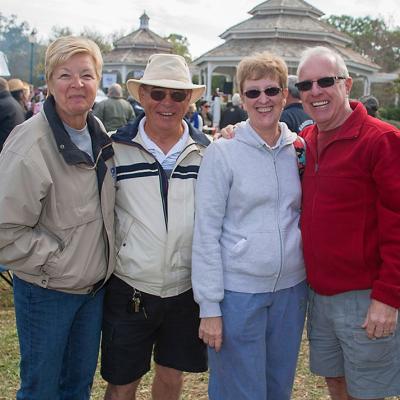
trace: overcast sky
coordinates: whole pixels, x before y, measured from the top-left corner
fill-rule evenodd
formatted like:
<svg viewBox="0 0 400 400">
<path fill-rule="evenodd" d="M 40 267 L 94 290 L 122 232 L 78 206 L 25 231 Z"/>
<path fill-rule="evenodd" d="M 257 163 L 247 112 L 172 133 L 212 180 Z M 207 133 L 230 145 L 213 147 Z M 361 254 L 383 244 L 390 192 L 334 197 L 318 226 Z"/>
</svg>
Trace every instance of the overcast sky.
<svg viewBox="0 0 400 400">
<path fill-rule="evenodd" d="M 70 27 L 74 33 L 78 33 L 85 27 L 108 35 L 114 32 L 119 32 L 121 36 L 139 28 L 139 17 L 145 10 L 150 18 L 149 25 L 150 29 L 162 36 L 166 36 L 171 33 L 178 33 L 187 37 L 190 44 L 190 51 L 193 57 L 197 57 L 223 42 L 218 36 L 235 24 L 250 18 L 249 11 L 263 0 L 108 0 L 0 0 L 0 12 L 7 17 L 14 13 L 20 22 L 27 21 L 31 28 L 37 28 L 40 38 L 46 40 L 53 26 Z M 357 17 L 369 16 L 374 17 L 382 17 L 393 26 L 400 26 L 400 0 L 310 0 L 307 2 L 328 15 L 340 15 L 345 14 Z"/>
</svg>

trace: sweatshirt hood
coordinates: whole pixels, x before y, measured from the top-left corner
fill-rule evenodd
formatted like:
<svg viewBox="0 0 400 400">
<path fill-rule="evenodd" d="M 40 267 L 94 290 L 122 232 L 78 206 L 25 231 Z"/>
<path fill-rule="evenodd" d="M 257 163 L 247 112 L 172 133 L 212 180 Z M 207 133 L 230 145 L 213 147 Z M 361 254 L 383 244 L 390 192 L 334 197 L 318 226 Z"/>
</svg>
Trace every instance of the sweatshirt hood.
<svg viewBox="0 0 400 400">
<path fill-rule="evenodd" d="M 248 145 L 254 147 L 263 147 L 265 143 L 264 141 L 252 127 L 249 120 L 240 123 L 236 125 L 235 132 L 235 137 L 237 140 L 247 144 Z M 298 135 L 294 132 L 290 131 L 286 124 L 282 122 L 278 122 L 281 130 L 281 146 L 292 144 L 296 139 Z"/>
</svg>

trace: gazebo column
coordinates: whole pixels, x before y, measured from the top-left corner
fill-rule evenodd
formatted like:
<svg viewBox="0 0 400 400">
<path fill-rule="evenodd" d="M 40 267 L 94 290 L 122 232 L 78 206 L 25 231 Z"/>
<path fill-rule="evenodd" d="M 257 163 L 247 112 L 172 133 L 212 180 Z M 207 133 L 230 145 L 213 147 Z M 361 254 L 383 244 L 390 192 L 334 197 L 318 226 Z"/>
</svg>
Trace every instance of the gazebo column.
<svg viewBox="0 0 400 400">
<path fill-rule="evenodd" d="M 371 88 L 371 83 L 368 75 L 364 77 L 364 82 L 363 95 L 367 95 L 370 94 Z"/>
<path fill-rule="evenodd" d="M 199 84 L 203 85 L 204 83 L 205 85 L 205 71 L 202 67 L 202 69 L 200 69 L 199 78 Z"/>
<path fill-rule="evenodd" d="M 213 69 L 212 68 L 211 63 L 208 62 L 207 65 L 206 75 L 207 79 L 206 90 L 206 98 L 209 102 L 211 100 L 212 92 L 212 73 Z"/>
<path fill-rule="evenodd" d="M 120 70 L 122 82 L 125 83 L 126 83 L 127 74 L 128 74 L 127 70 L 127 66 L 126 65 L 122 65 Z"/>
</svg>

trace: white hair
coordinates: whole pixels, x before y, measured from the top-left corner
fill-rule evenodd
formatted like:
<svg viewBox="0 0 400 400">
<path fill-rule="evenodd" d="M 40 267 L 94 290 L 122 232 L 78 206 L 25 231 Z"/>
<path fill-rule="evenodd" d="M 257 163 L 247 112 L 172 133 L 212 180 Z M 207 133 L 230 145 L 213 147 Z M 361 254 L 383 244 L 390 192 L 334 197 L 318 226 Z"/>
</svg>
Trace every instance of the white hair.
<svg viewBox="0 0 400 400">
<path fill-rule="evenodd" d="M 324 57 L 332 60 L 336 64 L 338 71 L 337 70 L 338 75 L 348 78 L 349 74 L 347 67 L 342 57 L 338 53 L 331 49 L 323 46 L 315 46 L 317 47 L 308 48 L 302 52 L 297 71 L 298 76 L 300 71 L 306 62 L 312 57 Z"/>
<path fill-rule="evenodd" d="M 239 93 L 235 93 L 232 97 L 231 102 L 232 100 L 232 105 L 235 106 L 239 106 L 241 103 L 241 99 Z"/>
<path fill-rule="evenodd" d="M 300 99 L 300 96 L 298 88 L 294 85 L 298 82 L 298 77 L 295 75 L 288 75 L 288 90 L 291 96 L 296 99 Z"/>
<path fill-rule="evenodd" d="M 109 88 L 107 93 L 109 97 L 119 98 L 122 97 L 122 87 L 117 83 L 113 83 Z"/>
</svg>

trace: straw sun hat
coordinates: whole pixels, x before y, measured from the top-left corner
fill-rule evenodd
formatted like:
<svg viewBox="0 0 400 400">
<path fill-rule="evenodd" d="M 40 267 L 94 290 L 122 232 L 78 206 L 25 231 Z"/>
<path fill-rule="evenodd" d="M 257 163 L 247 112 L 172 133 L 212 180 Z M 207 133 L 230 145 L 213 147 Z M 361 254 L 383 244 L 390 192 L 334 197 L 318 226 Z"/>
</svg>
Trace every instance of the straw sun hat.
<svg viewBox="0 0 400 400">
<path fill-rule="evenodd" d="M 9 89 L 10 93 L 11 92 L 22 90 L 24 89 L 24 85 L 22 81 L 23 80 L 21 80 L 17 78 L 13 78 L 8 81 Z"/>
<path fill-rule="evenodd" d="M 192 95 L 189 103 L 194 103 L 201 98 L 205 90 L 205 85 L 197 85 L 192 83 L 189 68 L 185 60 L 182 56 L 171 54 L 153 54 L 149 59 L 142 78 L 140 80 L 130 79 L 127 82 L 127 87 L 129 92 L 134 98 L 136 100 L 140 102 L 139 93 L 139 86 L 143 84 L 153 86 L 174 89 L 181 89 L 192 90 Z"/>
</svg>

